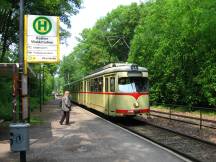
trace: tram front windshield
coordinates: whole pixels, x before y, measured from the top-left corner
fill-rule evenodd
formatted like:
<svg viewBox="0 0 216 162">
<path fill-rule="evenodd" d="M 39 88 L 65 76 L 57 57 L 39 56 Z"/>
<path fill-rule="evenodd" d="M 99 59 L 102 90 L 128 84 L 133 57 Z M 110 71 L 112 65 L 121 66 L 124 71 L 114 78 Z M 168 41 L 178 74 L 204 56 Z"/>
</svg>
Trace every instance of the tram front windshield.
<svg viewBox="0 0 216 162">
<path fill-rule="evenodd" d="M 120 92 L 147 92 L 148 90 L 148 78 L 142 77 L 126 77 L 124 78 L 119 78 L 118 83 L 118 88 Z"/>
</svg>

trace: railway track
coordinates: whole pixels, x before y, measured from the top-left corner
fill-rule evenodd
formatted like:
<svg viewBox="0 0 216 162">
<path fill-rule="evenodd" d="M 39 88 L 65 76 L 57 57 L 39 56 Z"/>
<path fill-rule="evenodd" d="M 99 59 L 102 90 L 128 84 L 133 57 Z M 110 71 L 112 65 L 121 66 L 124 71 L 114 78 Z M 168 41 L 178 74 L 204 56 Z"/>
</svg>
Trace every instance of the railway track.
<svg viewBox="0 0 216 162">
<path fill-rule="evenodd" d="M 130 131 L 146 138 L 175 152 L 196 162 L 216 162 L 216 144 L 185 135 L 183 133 L 179 133 L 159 126 L 148 123 L 148 121 L 143 120 L 139 118 L 129 118 L 122 120 L 124 119 L 119 118 L 115 119 L 116 118 L 110 118 L 103 114 L 92 109 L 86 108 L 85 109 L 87 110 L 97 114 L 98 115 Z"/>
<path fill-rule="evenodd" d="M 147 138 L 154 142 L 159 144 L 180 154 L 194 161 L 205 162 L 215 162 L 216 160 L 216 145 L 209 142 L 208 142 L 184 135 L 180 133 L 169 130 L 168 129 L 153 125 L 143 121 L 135 119 L 129 119 L 126 121 L 120 120 L 114 122 L 119 125 L 131 131 Z"/>
</svg>

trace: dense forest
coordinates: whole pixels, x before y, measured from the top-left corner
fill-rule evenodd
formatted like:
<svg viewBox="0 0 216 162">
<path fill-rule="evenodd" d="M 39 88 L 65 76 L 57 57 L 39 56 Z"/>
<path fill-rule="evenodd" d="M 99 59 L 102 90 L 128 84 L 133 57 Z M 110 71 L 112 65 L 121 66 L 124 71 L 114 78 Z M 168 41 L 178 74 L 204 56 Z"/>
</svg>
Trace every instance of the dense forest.
<svg viewBox="0 0 216 162">
<path fill-rule="evenodd" d="M 18 56 L 19 26 L 19 0 L 1 0 L 0 3 L 0 59 L 0 63 L 18 63 Z M 61 42 L 64 43 L 66 39 L 70 34 L 68 30 L 71 27 L 70 16 L 77 14 L 81 6 L 81 0 L 59 0 L 55 1 L 47 0 L 24 0 L 24 14 L 41 15 L 53 15 L 60 16 L 60 21 L 64 24 L 65 28 L 61 28 Z M 38 107 L 39 103 L 40 95 L 39 82 L 39 75 L 41 75 L 44 88 L 44 100 L 48 99 L 50 95 L 54 88 L 55 82 L 57 82 L 54 77 L 57 72 L 58 65 L 54 64 L 46 64 L 42 65 L 36 64 L 29 65 L 36 75 L 29 74 L 29 87 L 30 105 L 31 109 Z M 10 120 L 12 112 L 12 74 L 9 73 L 8 76 L 0 76 L 0 93 L 3 94 L 0 98 L 0 119 Z"/>
<path fill-rule="evenodd" d="M 97 68 L 112 62 L 127 62 L 136 63 L 141 66 L 147 67 L 149 71 L 150 89 L 150 97 L 152 102 L 165 103 L 173 103 L 177 104 L 215 106 L 216 104 L 216 11 L 216 0 L 203 1 L 199 0 L 153 0 L 146 3 L 139 4 L 134 3 L 128 6 L 120 6 L 96 22 L 93 28 L 83 30 L 78 39 L 79 43 L 74 49 L 72 53 L 64 58 L 60 67 L 60 76 L 64 78 L 66 82 L 70 82 L 80 78 Z"/>
</svg>

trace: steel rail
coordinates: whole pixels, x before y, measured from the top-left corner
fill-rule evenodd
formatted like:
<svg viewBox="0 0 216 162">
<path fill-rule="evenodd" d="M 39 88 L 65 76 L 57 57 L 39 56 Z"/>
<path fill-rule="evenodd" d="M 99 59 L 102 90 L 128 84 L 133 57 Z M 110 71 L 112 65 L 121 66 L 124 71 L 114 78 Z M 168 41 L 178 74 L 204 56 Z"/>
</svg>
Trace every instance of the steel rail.
<svg viewBox="0 0 216 162">
<path fill-rule="evenodd" d="M 142 121 L 149 125 L 162 129 L 176 134 L 190 138 L 201 142 L 215 146 L 216 146 L 216 143 L 215 143 L 205 140 L 202 139 L 197 137 L 188 135 L 174 130 L 167 128 L 154 124 L 151 123 L 144 119 L 137 119 Z"/>
<path fill-rule="evenodd" d="M 200 120 L 200 118 L 196 117 L 189 116 L 183 115 L 172 113 L 171 114 L 173 116 L 175 116 L 185 118 L 197 120 Z M 154 110 L 150 110 L 150 112 L 153 112 L 162 114 L 171 115 L 169 114 L 171 113 L 160 111 Z M 216 120 L 214 120 L 206 119 L 202 118 L 202 121 L 213 123 L 215 123 L 216 125 Z"/>
<path fill-rule="evenodd" d="M 163 113 L 165 112 L 159 114 L 169 115 L 169 117 L 164 116 L 150 113 L 150 115 L 151 116 L 153 116 L 166 119 L 177 121 L 189 124 L 201 126 L 200 127 L 201 130 L 201 127 L 205 127 L 213 129 L 216 129 L 216 127 L 212 126 L 210 126 L 202 123 L 204 122 L 213 123 L 211 122 L 205 121 L 201 119 L 197 118 L 199 119 L 196 119 L 188 117 L 188 119 L 198 120 L 196 121 L 201 123 L 197 123 L 184 120 L 176 119 L 170 117 L 172 116 L 176 116 L 171 114 L 171 115 L 168 113 Z M 179 116 L 176 117 L 180 117 L 184 118 L 185 117 Z M 159 112 L 155 112 L 153 113 L 157 113 Z M 149 111 L 151 112 L 153 110 Z"/>
</svg>

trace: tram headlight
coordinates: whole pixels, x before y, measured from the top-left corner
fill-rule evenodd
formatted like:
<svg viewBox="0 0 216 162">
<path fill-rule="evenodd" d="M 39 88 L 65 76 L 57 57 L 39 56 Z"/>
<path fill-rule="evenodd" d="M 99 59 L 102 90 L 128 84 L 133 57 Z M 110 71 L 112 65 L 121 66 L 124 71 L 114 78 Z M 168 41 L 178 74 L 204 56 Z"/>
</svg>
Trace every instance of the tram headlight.
<svg viewBox="0 0 216 162">
<path fill-rule="evenodd" d="M 137 102 L 135 102 L 134 105 L 134 107 L 139 107 L 139 103 Z"/>
</svg>

